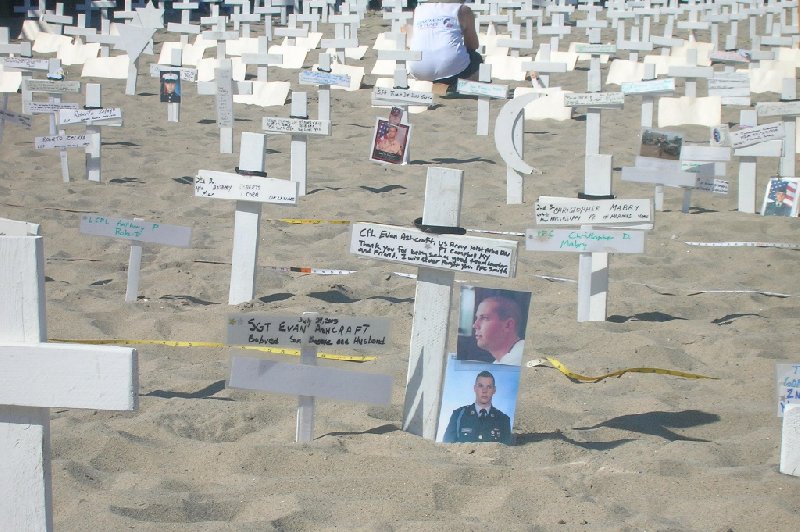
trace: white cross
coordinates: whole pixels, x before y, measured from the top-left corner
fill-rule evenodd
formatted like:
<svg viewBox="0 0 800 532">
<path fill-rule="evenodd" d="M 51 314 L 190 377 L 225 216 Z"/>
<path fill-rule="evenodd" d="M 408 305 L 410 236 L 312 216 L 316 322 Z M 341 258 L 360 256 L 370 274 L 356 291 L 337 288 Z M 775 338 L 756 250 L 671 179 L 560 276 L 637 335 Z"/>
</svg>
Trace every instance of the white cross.
<svg viewBox="0 0 800 532">
<path fill-rule="evenodd" d="M 0 522 L 6 530 L 48 531 L 53 529 L 50 453 L 50 408 L 83 408 L 109 410 L 135 410 L 138 405 L 137 351 L 129 348 L 47 343 L 45 304 L 43 239 L 38 236 L 0 236 L 0 363 L 0 494 Z"/>
</svg>

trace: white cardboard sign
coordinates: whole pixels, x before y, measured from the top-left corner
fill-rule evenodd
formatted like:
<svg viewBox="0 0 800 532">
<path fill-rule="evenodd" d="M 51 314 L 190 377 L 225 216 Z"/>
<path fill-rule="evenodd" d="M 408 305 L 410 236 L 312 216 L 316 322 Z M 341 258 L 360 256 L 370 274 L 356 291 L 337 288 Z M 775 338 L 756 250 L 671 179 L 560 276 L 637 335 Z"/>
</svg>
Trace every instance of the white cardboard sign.
<svg viewBox="0 0 800 532">
<path fill-rule="evenodd" d="M 306 70 L 299 73 L 299 83 L 302 85 L 324 85 L 348 87 L 350 86 L 350 76 L 312 70 Z"/>
<path fill-rule="evenodd" d="M 191 247 L 191 227 L 149 222 L 144 220 L 130 220 L 92 214 L 83 214 L 80 220 L 80 233 L 90 235 L 101 236 L 181 247 Z"/>
<path fill-rule="evenodd" d="M 652 212 L 651 199 L 623 199 L 589 200 L 543 196 L 536 202 L 534 212 L 537 225 L 557 224 L 566 225 L 641 223 L 652 221 Z"/>
<path fill-rule="evenodd" d="M 262 129 L 267 132 L 276 133 L 290 133 L 312 135 L 330 135 L 330 120 L 314 120 L 291 118 L 264 117 L 262 121 Z"/>
<path fill-rule="evenodd" d="M 632 95 L 636 94 L 640 95 L 655 94 L 669 94 L 675 92 L 675 82 L 674 78 L 667 78 L 636 82 L 623 82 L 621 85 L 621 90 L 624 95 Z"/>
<path fill-rule="evenodd" d="M 776 364 L 777 396 L 777 416 L 782 418 L 786 406 L 790 404 L 800 404 L 800 364 Z"/>
<path fill-rule="evenodd" d="M 350 252 L 361 256 L 424 267 L 505 277 L 513 277 L 515 273 L 517 245 L 514 241 L 457 235 L 440 235 L 407 228 L 387 225 L 366 223 L 355 223 L 352 230 Z"/>
<path fill-rule="evenodd" d="M 216 171 L 200 170 L 194 180 L 195 196 L 282 204 L 295 204 L 297 200 L 299 183 L 293 181 L 271 178 L 248 176 Z"/>
<path fill-rule="evenodd" d="M 312 316 L 289 316 L 258 314 L 233 314 L 228 316 L 227 338 L 230 345 L 258 345 L 292 347 L 309 346 L 330 346 L 345 347 L 365 350 L 382 348 L 386 345 L 390 328 L 390 321 L 385 318 L 316 315 Z"/>
<path fill-rule="evenodd" d="M 625 95 L 621 92 L 597 92 L 593 93 L 564 93 L 564 106 L 569 107 L 619 107 L 624 105 Z"/>
<path fill-rule="evenodd" d="M 529 229 L 526 233 L 526 249 L 530 251 L 559 251 L 585 253 L 644 253 L 644 231 L 634 231 L 585 229 Z"/>
<path fill-rule="evenodd" d="M 24 90 L 31 92 L 62 93 L 76 93 L 80 92 L 80 81 L 56 81 L 26 78 L 23 80 Z"/>
<path fill-rule="evenodd" d="M 379 87 L 375 87 L 372 94 L 372 105 L 390 105 L 394 104 L 405 105 L 409 104 L 427 106 L 433 105 L 433 93 L 415 91 L 404 89 L 399 89 Z"/>
<path fill-rule="evenodd" d="M 457 90 L 460 94 L 476 96 L 485 96 L 498 99 L 508 99 L 508 85 L 504 85 L 487 83 L 458 79 L 457 84 Z"/>
<path fill-rule="evenodd" d="M 83 135 L 61 135 L 51 136 L 35 137 L 35 149 L 44 149 L 77 148 L 85 147 L 90 145 L 90 141 L 85 134 Z"/>
<path fill-rule="evenodd" d="M 113 120 L 122 118 L 122 110 L 119 108 L 103 108 L 101 109 L 90 109 L 86 110 L 80 109 L 61 109 L 58 111 L 59 117 L 59 124 L 93 123 Z"/>
<path fill-rule="evenodd" d="M 729 132 L 728 136 L 732 149 L 740 148 L 772 140 L 779 140 L 785 137 L 784 122 L 776 122 L 771 123 L 747 128 L 733 132 Z"/>
</svg>

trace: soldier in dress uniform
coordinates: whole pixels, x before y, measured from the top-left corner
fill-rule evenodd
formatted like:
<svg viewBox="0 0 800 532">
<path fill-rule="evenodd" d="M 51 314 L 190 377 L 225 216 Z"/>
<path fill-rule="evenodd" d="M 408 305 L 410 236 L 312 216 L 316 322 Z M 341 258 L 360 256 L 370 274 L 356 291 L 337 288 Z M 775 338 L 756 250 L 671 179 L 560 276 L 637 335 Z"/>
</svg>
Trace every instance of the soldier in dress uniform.
<svg viewBox="0 0 800 532">
<path fill-rule="evenodd" d="M 492 406 L 492 398 L 496 390 L 494 375 L 488 371 L 481 371 L 477 376 L 474 385 L 475 403 L 460 407 L 453 411 L 442 441 L 447 443 L 460 442 L 498 442 L 511 445 L 511 435 L 510 418 L 501 411 Z"/>
<path fill-rule="evenodd" d="M 170 72 L 161 72 L 161 88 L 160 101 L 167 103 L 180 103 L 181 99 L 179 78 L 180 74 L 177 72 L 168 71 Z"/>
</svg>

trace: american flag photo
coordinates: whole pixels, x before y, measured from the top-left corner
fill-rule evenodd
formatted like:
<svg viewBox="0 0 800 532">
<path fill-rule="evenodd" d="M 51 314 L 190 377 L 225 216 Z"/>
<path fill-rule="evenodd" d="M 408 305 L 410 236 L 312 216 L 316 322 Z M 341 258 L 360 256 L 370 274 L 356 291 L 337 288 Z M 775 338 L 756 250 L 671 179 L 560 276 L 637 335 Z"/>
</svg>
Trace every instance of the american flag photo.
<svg viewBox="0 0 800 532">
<path fill-rule="evenodd" d="M 783 178 L 777 177 L 771 179 L 767 187 L 761 214 L 767 216 L 797 216 L 797 203 L 795 199 L 797 195 L 798 185 L 798 178 Z"/>
</svg>

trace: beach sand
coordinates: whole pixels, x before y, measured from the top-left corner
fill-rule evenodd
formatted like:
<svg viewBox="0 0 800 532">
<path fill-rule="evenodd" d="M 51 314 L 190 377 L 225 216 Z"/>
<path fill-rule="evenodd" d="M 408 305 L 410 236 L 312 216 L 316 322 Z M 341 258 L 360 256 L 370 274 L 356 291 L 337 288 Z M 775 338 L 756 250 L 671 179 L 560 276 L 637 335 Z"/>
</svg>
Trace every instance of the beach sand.
<svg viewBox="0 0 800 532">
<path fill-rule="evenodd" d="M 694 192 L 690 213 L 681 213 L 681 191 L 667 188 L 664 212 L 658 212 L 644 254 L 611 256 L 607 321 L 577 323 L 577 284 L 544 278 L 577 279 L 578 257 L 572 253 L 525 252 L 522 237 L 515 279 L 456 274 L 458 282 L 533 292 L 524 361 L 552 355 L 578 374 L 596 375 L 628 367 L 659 367 L 713 376 L 719 380 L 688 380 L 657 374 L 630 374 L 593 384 L 573 383 L 552 367 L 523 368 L 514 429 L 515 444 L 437 444 L 401 430 L 415 281 L 392 273 L 417 273 L 413 267 L 359 258 L 349 253 L 349 225 L 291 225 L 273 220 L 287 217 L 376 222 L 408 226 L 422 214 L 426 169 L 437 166 L 464 170 L 462 227 L 521 233 L 534 226 L 533 203 L 541 195 L 573 197 L 583 189 L 585 121 L 579 112 L 573 120 L 526 122 L 524 159 L 544 173 L 525 177 L 523 205 L 506 205 L 505 166 L 490 137 L 475 136 L 476 102 L 473 98 L 436 98 L 434 108 L 412 117 L 411 162 L 404 166 L 384 166 L 367 161 L 375 117 L 388 117 L 388 110 L 369 106 L 374 76 L 367 74 L 362 91 L 332 91 L 333 136 L 309 140 L 308 193 L 295 206 L 263 205 L 256 296 L 251 303 L 227 305 L 235 202 L 193 197 L 192 178 L 200 169 L 234 171 L 241 132 L 259 132 L 263 116 L 289 116 L 289 109 L 235 105 L 234 154 L 219 154 L 214 102 L 185 83 L 180 123 L 168 123 L 166 107 L 159 102 L 157 80 L 140 74 L 136 96 L 124 96 L 124 80 L 80 79 L 102 83 L 103 106 L 123 108 L 125 127 L 102 129 L 102 183 L 86 182 L 81 150 L 69 151 L 71 182 L 62 183 L 57 151 L 34 151 L 33 136 L 48 135 L 47 118 L 36 116 L 30 131 L 7 124 L 0 152 L 0 217 L 40 223 L 45 246 L 48 336 L 52 339 L 120 339 L 225 342 L 226 315 L 238 312 L 289 314 L 308 312 L 391 318 L 391 343 L 362 364 L 321 360 L 318 365 L 393 376 L 392 404 L 386 407 L 318 400 L 314 441 L 294 444 L 296 397 L 226 389 L 231 349 L 139 345 L 139 409 L 130 413 L 53 408 L 51 433 L 55 527 L 59 530 L 556 530 L 790 530 L 800 525 L 798 479 L 778 473 L 782 421 L 776 416 L 775 363 L 797 362 L 796 320 L 799 316 L 796 250 L 752 247 L 691 247 L 684 242 L 757 241 L 797 243 L 797 218 L 768 218 L 737 212 L 737 162 L 728 165 L 729 195 Z M 139 300 L 124 304 L 129 242 L 79 234 L 83 212 L 193 227 L 192 249 L 145 245 Z M 638 150 L 640 99 L 629 96 L 624 109 L 602 112 L 601 152 L 614 154 L 613 190 L 621 198 L 652 198 L 653 186 L 621 182 L 619 167 L 631 166 Z M 270 177 L 289 178 L 289 137 L 268 135 L 266 167 Z M 568 90 L 585 91 L 587 62 L 550 80 Z M 297 85 L 297 72 L 270 68 L 270 78 L 309 92 L 310 116 L 316 116 L 316 89 Z M 390 24 L 371 11 L 358 34 L 368 44 Z M 357 271 L 350 275 L 325 276 L 274 271 L 283 265 Z M 778 162 L 761 158 L 758 167 L 759 199 Z M 687 143 L 707 143 L 707 127 L 684 127 Z M 448 344 L 455 348 L 457 283 Z M 738 108 L 725 108 L 722 120 L 738 124 Z M 369 71 L 377 55 L 370 49 L 362 63 Z M 79 67 L 67 67 L 67 79 L 79 79 Z M 754 95 L 754 101 L 777 100 L 777 94 Z M 265 359 L 293 362 L 296 358 L 266 354 Z M 10 108 L 19 111 L 20 95 L 11 95 Z M 168 36 L 161 30 L 156 36 L 156 50 Z M 503 102 L 492 102 L 492 120 Z"/>
</svg>

